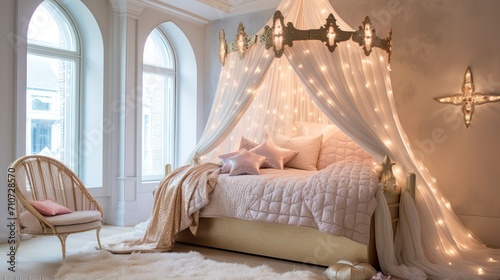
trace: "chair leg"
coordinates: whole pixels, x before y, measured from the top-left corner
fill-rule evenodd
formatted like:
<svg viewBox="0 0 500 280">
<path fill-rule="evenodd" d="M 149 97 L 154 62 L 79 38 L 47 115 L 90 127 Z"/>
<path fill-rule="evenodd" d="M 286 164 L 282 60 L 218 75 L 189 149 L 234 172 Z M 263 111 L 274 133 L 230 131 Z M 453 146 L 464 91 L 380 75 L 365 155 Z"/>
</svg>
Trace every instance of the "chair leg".
<svg viewBox="0 0 500 280">
<path fill-rule="evenodd" d="M 22 234 L 20 233 L 18 233 L 17 247 L 16 245 L 15 249 L 15 253 L 17 256 L 17 252 L 19 247 L 22 240 Z"/>
<path fill-rule="evenodd" d="M 100 227 L 96 229 L 96 233 L 99 249 L 100 251 L 102 248 L 100 240 L 100 231 L 102 227 Z"/>
<path fill-rule="evenodd" d="M 65 242 L 66 244 L 66 239 L 68 235 L 69 234 L 60 234 L 62 235 L 57 235 L 57 236 L 59 239 L 61 243 L 62 249 L 63 260 L 65 257 L 66 249 Z"/>
</svg>

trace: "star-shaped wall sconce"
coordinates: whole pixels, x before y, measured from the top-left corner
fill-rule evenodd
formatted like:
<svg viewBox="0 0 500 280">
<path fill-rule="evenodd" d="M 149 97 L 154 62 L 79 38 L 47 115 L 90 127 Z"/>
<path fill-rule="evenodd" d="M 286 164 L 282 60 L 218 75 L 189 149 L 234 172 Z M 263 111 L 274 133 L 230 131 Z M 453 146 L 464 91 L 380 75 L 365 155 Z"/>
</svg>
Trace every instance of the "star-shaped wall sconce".
<svg viewBox="0 0 500 280">
<path fill-rule="evenodd" d="M 462 111 L 464 115 L 465 124 L 467 128 L 470 126 L 475 108 L 475 105 L 480 105 L 485 103 L 496 102 L 500 101 L 500 95 L 484 94 L 478 92 L 474 92 L 475 90 L 473 79 L 470 67 L 468 67 L 464 76 L 464 79 L 462 87 L 462 93 L 444 97 L 434 98 L 437 101 L 441 103 L 454 104 L 452 105 L 462 106 Z"/>
</svg>

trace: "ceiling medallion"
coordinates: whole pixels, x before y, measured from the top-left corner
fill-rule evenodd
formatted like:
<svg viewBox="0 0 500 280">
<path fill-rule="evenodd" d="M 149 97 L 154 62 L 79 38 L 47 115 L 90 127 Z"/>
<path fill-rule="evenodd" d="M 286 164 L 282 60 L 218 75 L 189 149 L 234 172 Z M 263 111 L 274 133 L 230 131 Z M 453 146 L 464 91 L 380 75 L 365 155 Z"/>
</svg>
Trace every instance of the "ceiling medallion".
<svg viewBox="0 0 500 280">
<path fill-rule="evenodd" d="M 462 106 L 462 111 L 464 115 L 464 121 L 467 128 L 470 126 L 475 108 L 475 105 L 479 105 L 492 102 L 496 102 L 500 101 L 500 95 L 484 94 L 478 92 L 474 92 L 475 90 L 473 79 L 470 67 L 467 67 L 464 77 L 462 88 L 462 93 L 444 97 L 434 98 L 437 102 L 443 103 L 450 104 L 458 106 Z"/>
</svg>

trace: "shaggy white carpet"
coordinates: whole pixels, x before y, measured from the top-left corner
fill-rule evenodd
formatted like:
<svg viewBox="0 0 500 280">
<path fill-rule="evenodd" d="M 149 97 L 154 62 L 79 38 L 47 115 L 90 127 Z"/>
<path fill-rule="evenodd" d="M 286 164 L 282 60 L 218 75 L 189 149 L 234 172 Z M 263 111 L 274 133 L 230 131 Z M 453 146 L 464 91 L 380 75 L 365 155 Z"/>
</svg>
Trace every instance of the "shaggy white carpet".
<svg viewBox="0 0 500 280">
<path fill-rule="evenodd" d="M 250 279 L 288 280 L 293 279 L 325 279 L 324 277 L 309 271 L 294 271 L 281 274 L 275 272 L 270 268 L 264 265 L 256 267 L 251 267 L 241 264 L 224 263 L 206 259 L 199 252 L 175 253 L 148 253 L 142 254 L 138 253 L 127 255 L 115 255 L 103 250 L 101 251 L 94 250 L 67 257 L 55 276 L 56 279 L 86 280 L 91 279 L 118 279 L 122 280 L 155 279 Z"/>
<path fill-rule="evenodd" d="M 97 242 L 90 242 L 76 254 L 66 257 L 54 278 L 63 280 L 112 279 L 120 280 L 175 279 L 198 279 L 209 280 L 240 279 L 244 280 L 249 279 L 278 280 L 301 279 L 322 280 L 326 279 L 324 275 L 316 274 L 310 271 L 293 271 L 282 274 L 274 272 L 270 267 L 264 265 L 256 267 L 239 264 L 220 262 L 208 259 L 198 252 L 179 252 L 132 254 L 113 254 L 104 250 L 96 250 Z M 133 231 L 101 238 L 102 244 L 113 244 L 135 240 L 142 237 L 147 227 L 147 222 L 137 224 Z"/>
</svg>

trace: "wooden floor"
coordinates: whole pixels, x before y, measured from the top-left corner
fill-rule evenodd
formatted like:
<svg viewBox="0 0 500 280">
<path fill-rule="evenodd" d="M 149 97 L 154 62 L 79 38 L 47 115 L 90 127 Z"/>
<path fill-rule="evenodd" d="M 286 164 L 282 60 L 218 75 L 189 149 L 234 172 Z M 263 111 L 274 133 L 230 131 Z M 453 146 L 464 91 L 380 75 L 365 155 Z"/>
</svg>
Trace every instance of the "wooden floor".
<svg viewBox="0 0 500 280">
<path fill-rule="evenodd" d="M 62 261 L 62 256 L 60 243 L 57 237 L 53 236 L 47 237 L 35 237 L 28 240 L 23 240 L 15 257 L 15 273 L 8 271 L 9 263 L 8 265 L 9 243 L 0 244 L 0 279 L 22 279 L 39 280 L 52 279 L 60 266 Z M 314 266 L 280 260 L 269 258 L 201 247 L 178 243 L 175 246 L 175 251 L 181 252 L 186 251 L 197 251 L 203 254 L 207 258 L 223 262 L 242 263 L 252 266 L 257 266 L 265 264 L 272 268 L 278 272 L 285 272 L 295 270 L 309 270 L 319 275 L 323 273 L 326 267 Z M 95 231 L 81 233 L 70 235 L 67 240 L 67 256 L 77 254 L 80 249 L 92 242 L 95 242 Z M 130 231 L 132 231 L 134 227 L 127 227 L 105 226 L 101 231 L 101 238 Z"/>
</svg>

